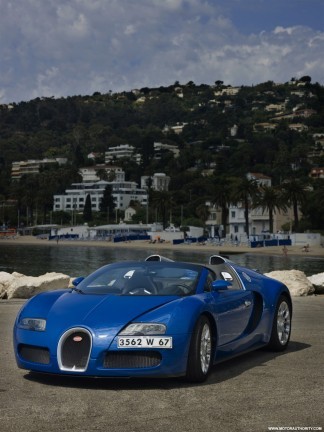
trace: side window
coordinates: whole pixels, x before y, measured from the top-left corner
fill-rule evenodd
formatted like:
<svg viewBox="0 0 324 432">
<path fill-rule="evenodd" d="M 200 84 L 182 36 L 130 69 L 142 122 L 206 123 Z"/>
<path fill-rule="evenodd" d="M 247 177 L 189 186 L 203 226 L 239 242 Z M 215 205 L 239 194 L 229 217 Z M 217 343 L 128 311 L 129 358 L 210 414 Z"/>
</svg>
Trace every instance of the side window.
<svg viewBox="0 0 324 432">
<path fill-rule="evenodd" d="M 216 276 L 214 272 L 208 271 L 208 273 L 205 284 L 204 288 L 204 292 L 211 292 L 212 288 L 212 284 L 215 279 L 216 281 Z"/>
</svg>

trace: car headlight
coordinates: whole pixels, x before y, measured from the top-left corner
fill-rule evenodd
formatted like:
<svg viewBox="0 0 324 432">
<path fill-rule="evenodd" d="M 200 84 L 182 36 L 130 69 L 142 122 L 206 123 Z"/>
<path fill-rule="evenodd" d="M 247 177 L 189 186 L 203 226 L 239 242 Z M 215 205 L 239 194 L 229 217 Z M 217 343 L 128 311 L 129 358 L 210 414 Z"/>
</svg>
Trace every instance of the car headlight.
<svg viewBox="0 0 324 432">
<path fill-rule="evenodd" d="M 46 321 L 45 319 L 35 318 L 22 318 L 19 322 L 18 324 L 19 328 L 36 331 L 45 331 L 46 325 Z"/>
<path fill-rule="evenodd" d="M 146 335 L 161 335 L 165 334 L 166 330 L 166 325 L 158 323 L 133 323 L 129 325 L 118 334 L 121 335 L 135 335 L 139 336 Z"/>
</svg>

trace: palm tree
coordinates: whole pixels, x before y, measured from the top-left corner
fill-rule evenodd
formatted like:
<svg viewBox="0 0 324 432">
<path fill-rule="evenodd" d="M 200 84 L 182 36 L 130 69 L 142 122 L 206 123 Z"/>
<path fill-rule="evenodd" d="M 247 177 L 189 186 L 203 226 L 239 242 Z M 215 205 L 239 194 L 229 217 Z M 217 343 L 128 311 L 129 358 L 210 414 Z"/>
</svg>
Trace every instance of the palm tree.
<svg viewBox="0 0 324 432">
<path fill-rule="evenodd" d="M 152 191 L 152 195 L 151 199 L 152 207 L 155 207 L 161 216 L 162 220 L 164 230 L 167 226 L 167 218 L 168 210 L 171 210 L 173 202 L 171 193 L 167 191 Z"/>
<path fill-rule="evenodd" d="M 205 204 L 200 204 L 196 209 L 196 213 L 197 215 L 203 223 L 204 225 L 207 220 L 209 216 L 209 207 Z"/>
<path fill-rule="evenodd" d="M 226 233 L 226 227 L 228 222 L 229 206 L 231 202 L 232 186 L 232 179 L 227 177 L 221 177 L 216 179 L 216 183 L 214 187 L 213 197 L 212 199 L 214 203 L 221 209 L 221 224 L 224 228 L 224 232 Z"/>
<path fill-rule="evenodd" d="M 270 233 L 273 233 L 273 217 L 276 212 L 276 210 L 280 211 L 281 210 L 286 210 L 287 208 L 285 201 L 282 199 L 282 195 L 280 189 L 271 186 L 263 185 L 260 189 L 260 194 L 255 201 L 255 207 L 261 207 L 263 211 L 269 211 L 269 227 Z"/>
<path fill-rule="evenodd" d="M 243 204 L 244 208 L 245 226 L 245 231 L 248 238 L 249 236 L 249 210 L 254 206 L 253 202 L 254 203 L 258 196 L 259 192 L 259 188 L 257 182 L 253 179 L 249 179 L 245 177 L 240 179 L 235 183 L 233 185 L 233 189 L 231 201 L 236 204 L 240 202 Z"/>
<path fill-rule="evenodd" d="M 298 212 L 299 206 L 305 202 L 307 194 L 307 191 L 309 191 L 308 183 L 299 179 L 293 178 L 285 180 L 282 184 L 283 194 L 283 199 L 285 199 L 287 203 L 291 205 L 293 209 L 294 221 L 294 228 L 295 232 L 298 232 L 299 226 L 299 216 Z"/>
</svg>

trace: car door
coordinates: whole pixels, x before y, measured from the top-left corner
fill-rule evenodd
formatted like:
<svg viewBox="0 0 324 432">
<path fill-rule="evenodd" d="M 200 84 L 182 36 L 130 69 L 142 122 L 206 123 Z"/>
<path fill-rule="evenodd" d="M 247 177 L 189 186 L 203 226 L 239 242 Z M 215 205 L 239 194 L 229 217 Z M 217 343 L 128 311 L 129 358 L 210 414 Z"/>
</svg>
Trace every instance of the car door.
<svg viewBox="0 0 324 432">
<path fill-rule="evenodd" d="M 253 309 L 253 293 L 244 289 L 236 274 L 227 268 L 220 271 L 219 274 L 222 279 L 231 282 L 231 285 L 226 289 L 211 292 L 214 299 L 214 310 L 217 324 L 218 334 L 218 345 L 221 346 L 229 343 L 241 337 L 248 325 Z"/>
</svg>

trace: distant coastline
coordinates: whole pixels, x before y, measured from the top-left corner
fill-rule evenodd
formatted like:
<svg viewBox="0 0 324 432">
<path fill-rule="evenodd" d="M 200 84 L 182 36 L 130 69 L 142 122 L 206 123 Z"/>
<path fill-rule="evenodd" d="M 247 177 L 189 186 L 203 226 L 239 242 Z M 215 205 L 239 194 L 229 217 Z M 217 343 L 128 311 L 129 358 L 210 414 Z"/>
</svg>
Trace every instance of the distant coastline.
<svg viewBox="0 0 324 432">
<path fill-rule="evenodd" d="M 22 247 L 25 245 L 61 247 L 67 247 L 71 246 L 78 247 L 90 247 L 123 248 L 127 249 L 131 248 L 148 249 L 154 249 L 156 254 L 163 254 L 163 250 L 177 250 L 190 253 L 194 251 L 196 252 L 200 250 L 204 251 L 208 251 L 212 254 L 237 254 L 241 253 L 273 255 L 280 255 L 284 256 L 283 251 L 281 246 L 275 246 L 255 248 L 244 246 L 231 246 L 227 245 L 221 246 L 217 246 L 209 244 L 182 244 L 176 245 L 166 242 L 153 244 L 147 241 L 142 240 L 129 242 L 120 242 L 117 244 L 109 241 L 79 240 L 61 240 L 57 243 L 56 241 L 44 239 L 42 240 L 32 236 L 21 236 L 14 239 L 0 239 L 0 245 L 19 245 Z M 309 252 L 303 252 L 302 246 L 287 246 L 288 251 L 286 255 L 297 256 L 319 257 L 324 258 L 324 247 L 312 246 L 309 248 Z"/>
</svg>

